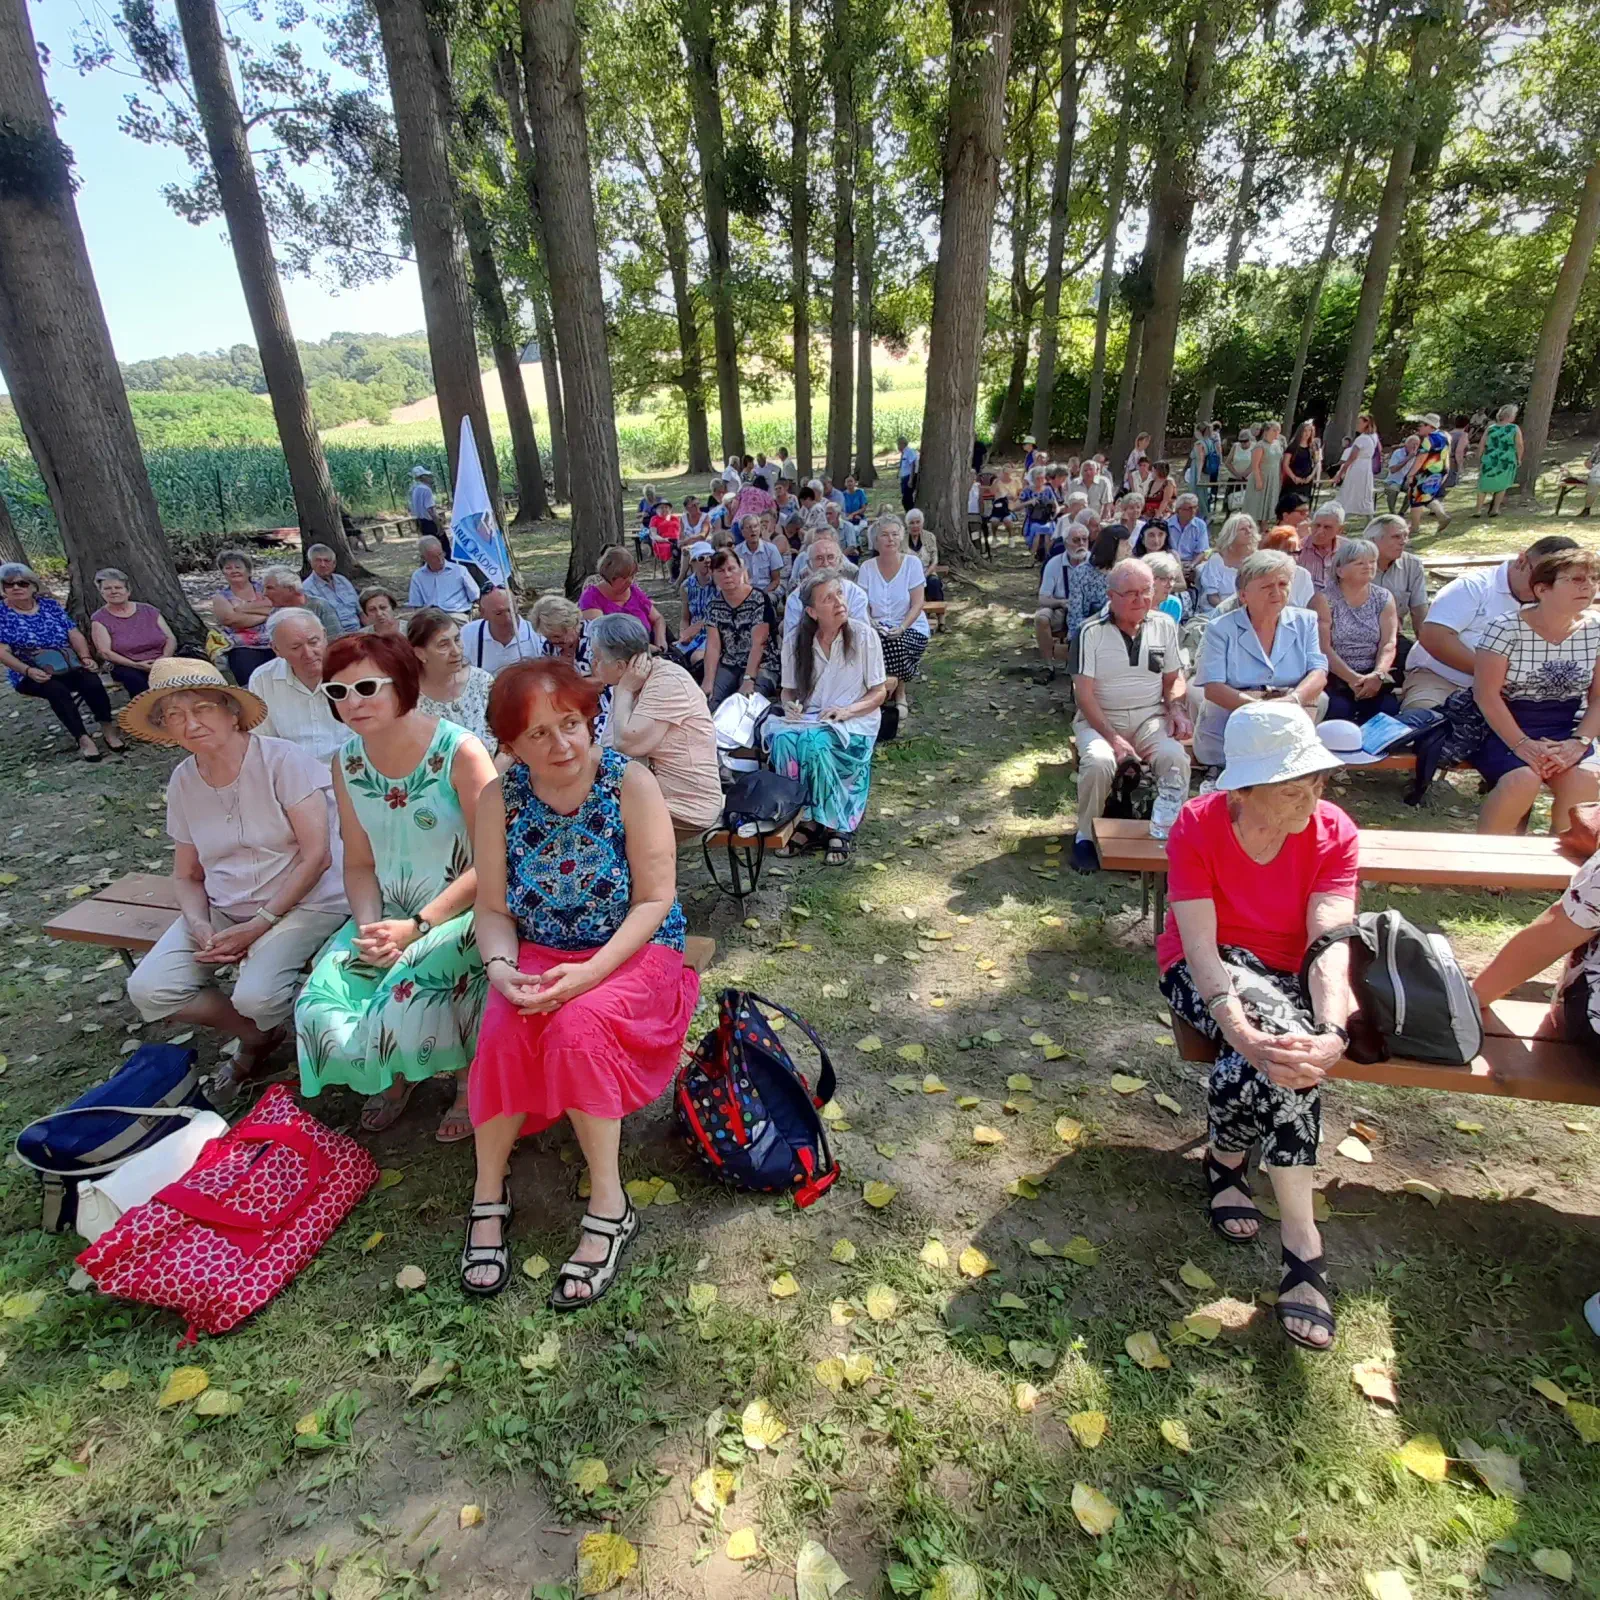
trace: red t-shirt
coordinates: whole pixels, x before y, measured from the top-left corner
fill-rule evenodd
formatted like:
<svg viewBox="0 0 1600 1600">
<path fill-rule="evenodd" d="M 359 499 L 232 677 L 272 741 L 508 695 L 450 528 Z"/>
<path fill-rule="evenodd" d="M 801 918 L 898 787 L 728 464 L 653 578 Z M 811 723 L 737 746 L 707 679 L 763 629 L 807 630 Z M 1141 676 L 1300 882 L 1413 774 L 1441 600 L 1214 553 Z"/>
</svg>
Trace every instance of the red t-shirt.
<svg viewBox="0 0 1600 1600">
<path fill-rule="evenodd" d="M 681 526 L 679 518 L 673 514 L 657 514 L 650 523 L 651 530 L 656 538 L 676 543 L 680 540 Z"/>
<path fill-rule="evenodd" d="M 1184 956 L 1171 902 L 1212 899 L 1217 911 L 1217 944 L 1247 948 L 1275 971 L 1297 971 L 1307 947 L 1306 910 L 1312 895 L 1323 893 L 1355 895 L 1358 881 L 1358 828 L 1345 812 L 1325 801 L 1319 802 L 1306 829 L 1289 836 L 1275 858 L 1266 864 L 1253 860 L 1240 845 L 1228 814 L 1228 794 L 1218 790 L 1185 803 L 1167 841 L 1169 910 L 1155 949 L 1162 973 Z"/>
</svg>

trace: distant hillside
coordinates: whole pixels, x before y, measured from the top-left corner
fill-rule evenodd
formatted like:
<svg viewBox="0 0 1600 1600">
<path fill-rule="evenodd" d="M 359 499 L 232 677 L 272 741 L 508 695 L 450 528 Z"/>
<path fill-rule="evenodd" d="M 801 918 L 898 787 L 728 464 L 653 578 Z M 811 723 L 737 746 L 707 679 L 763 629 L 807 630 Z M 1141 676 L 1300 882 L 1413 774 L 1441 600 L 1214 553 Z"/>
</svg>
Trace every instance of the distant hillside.
<svg viewBox="0 0 1600 1600">
<path fill-rule="evenodd" d="M 433 382 L 425 334 L 396 335 L 338 333 L 321 342 L 300 342 L 299 349 L 318 426 L 326 430 L 352 421 L 388 422 L 392 410 L 432 394 Z M 256 347 L 241 343 L 225 351 L 181 355 L 123 364 L 121 370 L 130 394 L 200 395 L 229 391 L 265 397 L 266 385 Z"/>
</svg>

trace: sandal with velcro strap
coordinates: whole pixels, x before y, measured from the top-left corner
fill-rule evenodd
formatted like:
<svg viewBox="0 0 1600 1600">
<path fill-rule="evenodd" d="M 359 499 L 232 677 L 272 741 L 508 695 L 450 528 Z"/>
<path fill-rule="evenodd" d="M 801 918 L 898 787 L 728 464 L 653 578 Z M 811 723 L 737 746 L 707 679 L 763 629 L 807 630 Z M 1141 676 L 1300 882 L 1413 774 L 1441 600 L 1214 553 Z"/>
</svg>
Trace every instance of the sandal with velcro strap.
<svg viewBox="0 0 1600 1600">
<path fill-rule="evenodd" d="M 603 1260 L 591 1263 L 570 1259 L 560 1268 L 548 1301 L 550 1308 L 558 1312 L 570 1312 L 594 1305 L 604 1296 L 616 1280 L 624 1251 L 641 1230 L 639 1213 L 630 1200 L 622 1217 L 613 1219 L 586 1213 L 581 1222 L 581 1231 L 607 1240 L 607 1252 Z M 587 1297 L 563 1293 L 563 1286 L 570 1283 L 588 1285 L 591 1291 Z"/>
<path fill-rule="evenodd" d="M 513 1210 L 507 1182 L 499 1202 L 473 1202 L 469 1209 L 464 1242 L 459 1261 L 460 1284 L 466 1293 L 482 1297 L 492 1297 L 503 1290 L 510 1278 L 508 1234 Z M 475 1245 L 471 1242 L 473 1227 L 477 1222 L 499 1219 L 501 1223 L 501 1243 L 496 1246 Z M 467 1275 L 470 1269 L 493 1266 L 497 1275 L 486 1283 L 473 1282 Z"/>
<path fill-rule="evenodd" d="M 1274 1312 L 1288 1339 L 1298 1346 L 1314 1353 L 1326 1354 L 1332 1347 L 1336 1331 L 1336 1320 L 1332 1311 L 1298 1300 L 1285 1303 L 1283 1296 L 1297 1287 L 1306 1286 L 1323 1296 L 1332 1307 L 1332 1293 L 1325 1272 L 1325 1254 L 1306 1262 L 1285 1247 L 1282 1252 L 1285 1272 L 1279 1287 Z M 1329 1338 L 1326 1344 L 1317 1343 L 1292 1331 L 1287 1324 L 1292 1319 L 1308 1322 L 1327 1331 Z"/>
<path fill-rule="evenodd" d="M 1254 1198 L 1248 1179 L 1248 1157 L 1235 1168 L 1228 1168 L 1215 1158 L 1209 1147 L 1204 1154 L 1203 1172 L 1208 1191 L 1208 1217 L 1213 1231 L 1227 1243 L 1237 1245 L 1252 1244 L 1259 1235 L 1262 1214 L 1255 1205 L 1212 1205 L 1220 1194 L 1233 1188 L 1249 1198 Z M 1257 1230 L 1248 1234 L 1233 1233 L 1223 1225 L 1229 1221 L 1254 1222 Z"/>
</svg>

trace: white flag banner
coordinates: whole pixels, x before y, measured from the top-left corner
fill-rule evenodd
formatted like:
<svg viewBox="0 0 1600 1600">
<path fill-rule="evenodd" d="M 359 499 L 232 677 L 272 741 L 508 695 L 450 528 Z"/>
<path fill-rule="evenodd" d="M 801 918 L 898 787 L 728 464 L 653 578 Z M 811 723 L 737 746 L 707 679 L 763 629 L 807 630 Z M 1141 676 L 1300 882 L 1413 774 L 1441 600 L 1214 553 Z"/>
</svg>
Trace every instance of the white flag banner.
<svg viewBox="0 0 1600 1600">
<path fill-rule="evenodd" d="M 478 566 L 495 587 L 508 586 L 511 567 L 509 550 L 502 532 L 497 525 L 487 490 L 470 417 L 462 417 L 457 477 L 452 504 L 451 521 L 452 559 Z"/>
</svg>

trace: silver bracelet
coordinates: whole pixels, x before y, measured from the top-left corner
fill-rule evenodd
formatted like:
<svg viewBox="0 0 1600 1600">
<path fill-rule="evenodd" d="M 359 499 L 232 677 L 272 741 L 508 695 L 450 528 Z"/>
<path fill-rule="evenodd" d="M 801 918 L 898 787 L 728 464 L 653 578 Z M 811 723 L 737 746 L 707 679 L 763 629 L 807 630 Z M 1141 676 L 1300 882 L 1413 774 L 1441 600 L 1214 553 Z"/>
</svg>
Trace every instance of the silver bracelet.
<svg viewBox="0 0 1600 1600">
<path fill-rule="evenodd" d="M 1218 1007 L 1237 998 L 1234 989 L 1230 988 L 1214 995 L 1203 1001 L 1206 1012 L 1215 1020 Z"/>
<path fill-rule="evenodd" d="M 270 927 L 278 925 L 283 919 L 281 915 L 275 913 L 263 904 L 252 915 L 265 921 Z"/>
</svg>

